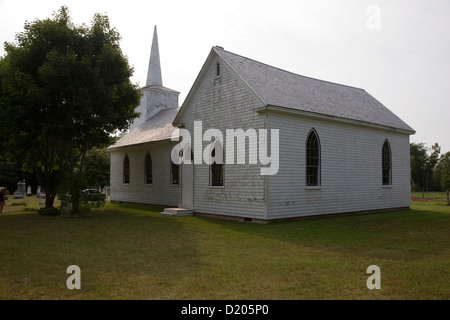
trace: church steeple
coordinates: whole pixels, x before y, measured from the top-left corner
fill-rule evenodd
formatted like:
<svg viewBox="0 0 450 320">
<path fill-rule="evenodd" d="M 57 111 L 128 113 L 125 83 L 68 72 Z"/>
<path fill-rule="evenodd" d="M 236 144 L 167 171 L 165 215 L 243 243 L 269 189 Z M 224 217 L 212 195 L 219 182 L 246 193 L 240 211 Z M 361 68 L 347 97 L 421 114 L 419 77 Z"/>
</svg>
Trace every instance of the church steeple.
<svg viewBox="0 0 450 320">
<path fill-rule="evenodd" d="M 131 130 L 145 123 L 156 115 L 161 111 L 166 109 L 177 108 L 178 106 L 178 98 L 179 92 L 165 87 L 163 86 L 162 79 L 157 32 L 156 25 L 154 29 L 152 44 L 147 76 L 146 85 L 141 88 L 142 95 L 140 105 L 135 109 L 140 114 L 139 118 L 136 118 L 130 128 Z"/>
<path fill-rule="evenodd" d="M 163 86 L 162 81 L 161 68 L 159 52 L 159 46 L 158 44 L 157 29 L 155 25 L 154 30 L 151 51 L 147 77 L 146 86 Z"/>
</svg>

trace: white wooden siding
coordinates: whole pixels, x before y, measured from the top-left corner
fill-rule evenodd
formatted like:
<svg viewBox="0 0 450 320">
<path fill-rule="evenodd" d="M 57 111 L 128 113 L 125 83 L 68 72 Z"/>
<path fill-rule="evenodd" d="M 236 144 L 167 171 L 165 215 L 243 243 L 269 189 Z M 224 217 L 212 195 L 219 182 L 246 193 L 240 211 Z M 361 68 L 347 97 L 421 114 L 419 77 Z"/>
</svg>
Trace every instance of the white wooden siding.
<svg viewBox="0 0 450 320">
<path fill-rule="evenodd" d="M 202 121 L 202 137 L 204 130 L 215 128 L 223 133 L 224 159 L 226 159 L 226 129 L 279 129 L 279 169 L 276 175 L 263 177 L 260 173 L 261 164 L 224 164 L 224 187 L 210 187 L 210 166 L 204 163 L 194 165 L 194 212 L 221 215 L 270 220 L 303 216 L 397 208 L 410 206 L 410 179 L 409 138 L 408 134 L 336 121 L 276 112 L 259 113 L 254 110 L 265 106 L 255 93 L 221 57 L 217 56 L 207 65 L 209 69 L 199 83 L 194 85 L 193 98 L 189 97 L 189 105 L 183 105 L 180 123 L 190 132 L 195 154 L 194 121 Z M 176 206 L 180 203 L 182 189 L 170 183 L 170 156 L 172 148 L 177 142 L 161 141 L 135 146 L 130 146 L 111 150 L 111 200 L 119 201 Z M 321 145 L 320 187 L 306 187 L 305 178 L 306 173 L 305 158 L 307 135 L 313 127 L 317 132 Z M 382 145 L 387 138 L 390 144 L 392 160 L 392 186 L 382 186 Z M 145 154 L 151 152 L 153 168 L 153 185 L 145 185 L 144 180 Z M 123 184 L 123 160 L 126 153 L 130 161 L 130 184 Z M 216 64 L 219 60 L 221 67 L 221 75 L 216 77 Z M 211 141 L 202 141 L 200 149 L 201 153 Z"/>
<path fill-rule="evenodd" d="M 124 147 L 111 151 L 111 201 L 119 201 L 170 206 L 177 206 L 178 202 L 178 186 L 171 185 L 170 178 L 170 166 L 171 164 L 170 153 L 175 143 L 167 141 L 149 143 L 137 146 Z M 148 151 L 152 158 L 152 175 L 153 185 L 144 184 L 145 172 L 145 157 Z M 123 184 L 123 161 L 126 153 L 128 154 L 130 165 L 130 184 Z"/>
<path fill-rule="evenodd" d="M 406 207 L 410 207 L 410 173 L 409 150 L 409 135 L 328 121 L 277 114 L 269 114 L 269 121 L 270 128 L 280 129 L 280 167 L 277 175 L 268 177 L 268 219 L 273 219 L 312 215 L 359 211 Z M 305 145 L 307 135 L 311 128 L 315 128 L 319 136 L 321 148 L 321 185 L 317 188 L 309 188 L 305 186 Z M 382 185 L 381 153 L 383 144 L 387 138 L 391 146 L 392 164 L 392 186 L 387 187 Z"/>
<path fill-rule="evenodd" d="M 203 121 L 203 131 L 212 128 L 218 129 L 224 134 L 224 149 L 226 149 L 226 129 L 241 129 L 246 130 L 250 128 L 259 129 L 265 128 L 265 117 L 256 113 L 251 109 L 262 106 L 260 101 L 235 73 L 221 59 L 221 77 L 216 76 L 216 59 L 210 66 L 209 71 L 200 86 L 182 121 L 191 134 L 192 140 L 194 140 L 194 121 Z M 212 214 L 265 219 L 266 213 L 265 177 L 260 175 L 260 165 L 248 165 L 248 158 L 245 165 L 232 164 L 226 164 L 224 168 L 224 187 L 209 187 L 209 166 L 204 163 L 194 167 L 194 206 L 196 212 Z M 205 148 L 211 142 L 203 142 L 201 150 Z"/>
</svg>

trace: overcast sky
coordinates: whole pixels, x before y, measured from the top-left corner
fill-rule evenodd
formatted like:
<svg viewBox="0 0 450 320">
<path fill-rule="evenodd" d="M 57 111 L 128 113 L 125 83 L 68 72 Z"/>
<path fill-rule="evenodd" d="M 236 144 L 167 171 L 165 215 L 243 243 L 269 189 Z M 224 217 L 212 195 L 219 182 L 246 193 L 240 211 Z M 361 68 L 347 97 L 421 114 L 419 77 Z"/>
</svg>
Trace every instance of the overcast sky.
<svg viewBox="0 0 450 320">
<path fill-rule="evenodd" d="M 369 93 L 416 130 L 416 134 L 411 136 L 411 142 L 423 142 L 429 147 L 437 141 L 445 152 L 450 151 L 450 0 L 276 0 L 229 0 L 225 1 L 205 0 L 114 1 L 110 0 L 41 0 L 37 1 L 11 0 L 0 0 L 0 43 L 14 41 L 16 32 L 23 31 L 24 22 L 50 17 L 62 5 L 68 5 L 74 24 L 89 24 L 94 12 L 107 13 L 111 23 L 122 35 L 121 47 L 136 71 L 131 81 L 144 85 L 146 79 L 153 29 L 157 25 L 164 86 L 181 92 L 180 105 L 184 100 L 212 47 L 218 45 L 230 51 L 264 63 L 302 75 L 365 89 Z M 0 57 L 5 53 L 1 46 Z"/>
</svg>

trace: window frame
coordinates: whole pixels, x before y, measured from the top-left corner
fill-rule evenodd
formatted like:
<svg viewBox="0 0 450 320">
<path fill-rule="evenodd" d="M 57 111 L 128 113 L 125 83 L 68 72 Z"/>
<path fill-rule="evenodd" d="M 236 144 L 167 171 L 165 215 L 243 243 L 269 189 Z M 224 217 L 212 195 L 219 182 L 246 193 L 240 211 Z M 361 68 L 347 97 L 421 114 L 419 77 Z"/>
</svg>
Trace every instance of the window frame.
<svg viewBox="0 0 450 320">
<path fill-rule="evenodd" d="M 224 164 L 225 163 L 219 164 L 215 162 L 209 164 L 209 187 L 214 188 L 223 188 L 225 184 L 225 174 L 224 170 L 225 168 Z M 214 142 L 212 147 L 210 156 L 211 158 L 215 156 L 212 152 L 216 153 L 215 148 L 219 146 L 222 148 L 222 156 L 223 154 L 223 146 L 220 140 L 216 139 Z M 219 172 L 220 172 L 220 176 L 219 177 L 215 177 L 215 175 Z M 221 181 L 218 183 L 217 185 L 217 181 Z"/>
<path fill-rule="evenodd" d="M 387 138 L 383 143 L 382 147 L 381 158 L 382 156 L 381 166 L 382 182 L 382 186 L 392 186 L 392 152 L 390 144 Z"/>
<path fill-rule="evenodd" d="M 220 77 L 221 75 L 221 65 L 219 61 L 217 61 L 216 64 L 216 77 Z"/>
<path fill-rule="evenodd" d="M 123 165 L 122 170 L 123 168 L 123 184 L 130 184 L 131 178 L 130 179 L 131 175 L 130 162 L 128 154 L 126 153 L 123 160 Z"/>
<path fill-rule="evenodd" d="M 147 185 L 153 185 L 153 167 L 152 158 L 150 152 L 147 152 L 145 156 L 144 163 L 144 184 Z M 149 180 L 149 175 L 150 177 L 150 183 Z M 150 168 L 149 166 L 150 163 Z"/>
<path fill-rule="evenodd" d="M 170 159 L 170 180 L 170 185 L 173 186 L 179 186 L 180 184 L 180 169 L 181 165 L 177 164 L 176 164 Z M 174 168 L 176 168 L 177 175 L 177 179 L 175 183 L 174 182 Z"/>
<path fill-rule="evenodd" d="M 309 132 L 306 139 L 305 146 L 305 187 L 321 187 L 321 145 L 319 136 L 316 130 L 313 127 Z M 315 136 L 315 144 L 318 145 L 314 147 L 310 147 L 310 139 Z M 314 151 L 315 155 L 309 154 Z M 309 164 L 314 161 L 313 165 Z"/>
</svg>

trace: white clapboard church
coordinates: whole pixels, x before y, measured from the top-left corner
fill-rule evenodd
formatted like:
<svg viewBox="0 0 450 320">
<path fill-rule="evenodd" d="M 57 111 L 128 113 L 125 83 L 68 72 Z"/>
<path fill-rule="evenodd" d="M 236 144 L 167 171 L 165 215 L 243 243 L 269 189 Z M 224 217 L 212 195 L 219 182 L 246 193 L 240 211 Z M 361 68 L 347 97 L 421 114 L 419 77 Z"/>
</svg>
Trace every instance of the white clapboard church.
<svg viewBox="0 0 450 320">
<path fill-rule="evenodd" d="M 409 137 L 414 130 L 363 89 L 310 78 L 276 68 L 227 51 L 220 47 L 212 48 L 182 106 L 178 106 L 178 92 L 164 87 L 162 81 L 157 35 L 155 26 L 146 86 L 142 88 L 143 97 L 138 110 L 141 114 L 128 133 L 107 149 L 111 155 L 111 201 L 149 204 L 165 206 L 168 214 L 200 214 L 241 219 L 245 221 L 263 221 L 317 215 L 408 208 L 410 204 L 410 182 Z M 172 153 L 180 155 L 184 161 L 180 164 L 174 163 Z M 178 141 L 171 141 L 171 136 L 180 137 Z M 223 161 L 213 162 L 221 157 Z"/>
</svg>

